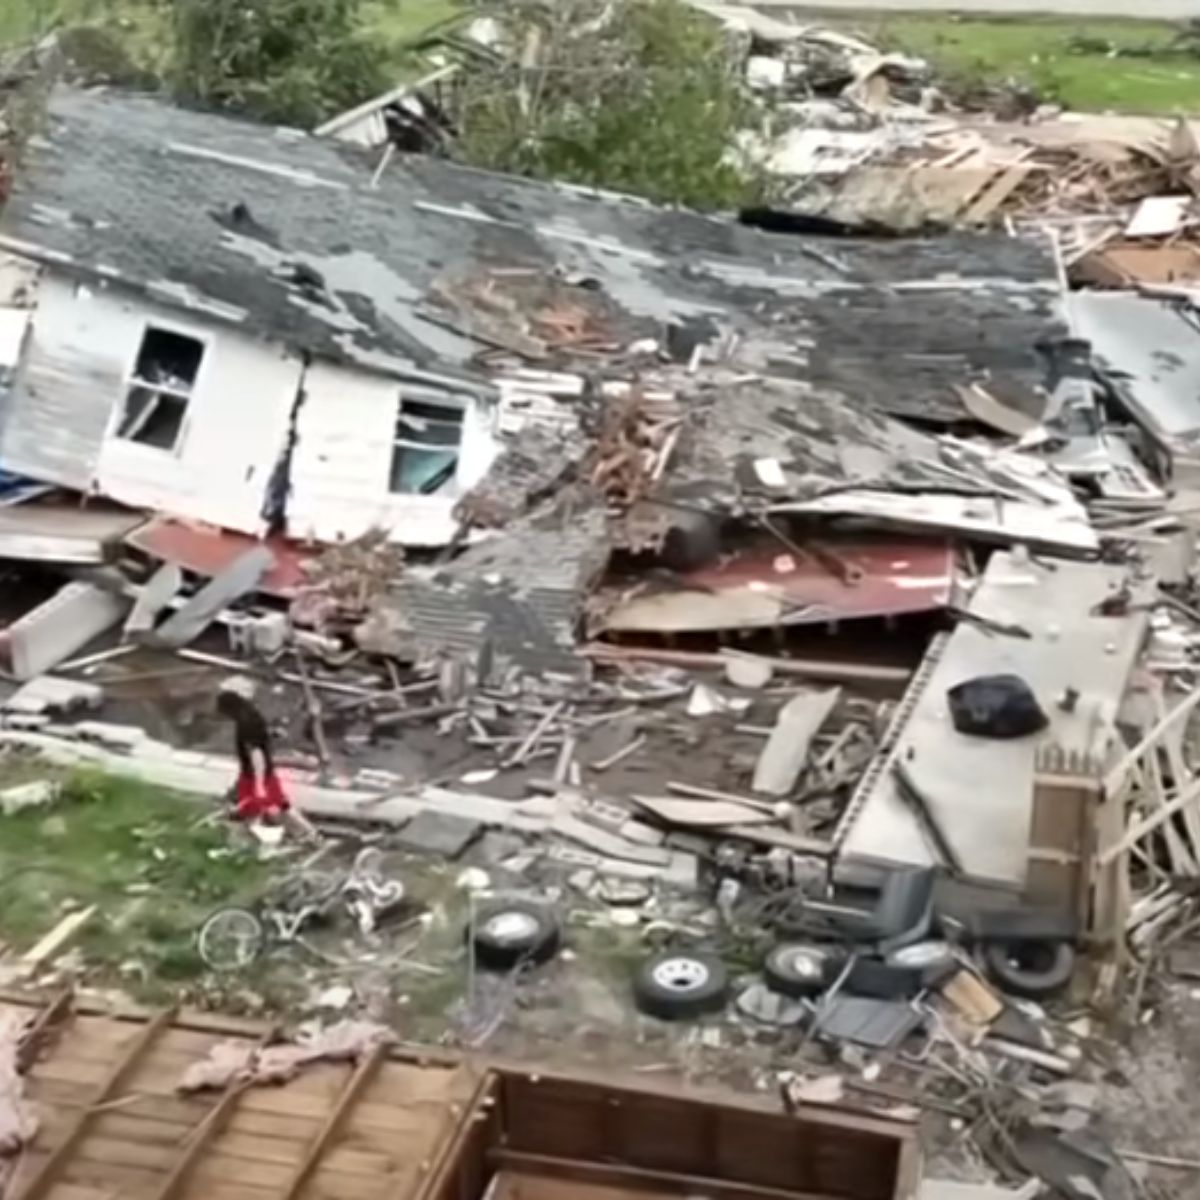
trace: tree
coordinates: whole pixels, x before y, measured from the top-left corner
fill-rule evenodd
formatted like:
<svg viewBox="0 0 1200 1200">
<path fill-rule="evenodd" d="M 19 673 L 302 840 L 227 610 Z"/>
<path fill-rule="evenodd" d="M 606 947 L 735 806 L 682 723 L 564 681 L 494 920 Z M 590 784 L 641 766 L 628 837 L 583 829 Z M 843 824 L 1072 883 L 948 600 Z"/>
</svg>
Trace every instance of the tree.
<svg viewBox="0 0 1200 1200">
<path fill-rule="evenodd" d="M 524 3 L 504 11 L 510 50 L 490 65 L 472 63 L 462 87 L 458 112 L 461 154 L 474 165 L 639 194 L 658 201 L 702 208 L 730 208 L 759 200 L 762 180 L 740 168 L 729 154 L 736 134 L 750 122 L 754 109 L 719 25 L 675 0 L 559 0 L 551 4 Z"/>
<path fill-rule="evenodd" d="M 308 127 L 381 91 L 388 85 L 384 52 L 363 31 L 360 0 L 171 0 L 172 86 L 179 98 L 218 108 L 228 108 L 264 119 Z"/>
</svg>

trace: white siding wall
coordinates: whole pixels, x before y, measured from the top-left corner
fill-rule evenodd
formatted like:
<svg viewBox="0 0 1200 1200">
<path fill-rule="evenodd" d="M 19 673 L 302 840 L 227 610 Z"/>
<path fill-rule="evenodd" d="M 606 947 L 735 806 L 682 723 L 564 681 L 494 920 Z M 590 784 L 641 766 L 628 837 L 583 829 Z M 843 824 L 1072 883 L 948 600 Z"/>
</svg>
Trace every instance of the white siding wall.
<svg viewBox="0 0 1200 1200">
<path fill-rule="evenodd" d="M 151 305 L 141 299 L 49 278 L 42 283 L 33 337 L 43 359 L 96 364 L 85 376 L 90 384 L 89 411 L 104 416 L 88 435 L 103 434 L 91 481 L 96 490 L 130 506 L 157 510 L 250 533 L 261 532 L 260 515 L 272 470 L 284 448 L 302 373 L 302 363 L 288 352 L 224 326 Z M 204 341 L 206 350 L 179 442 L 171 452 L 113 437 L 126 390 L 147 324 L 175 331 Z"/>
<path fill-rule="evenodd" d="M 446 545 L 456 530 L 451 513 L 459 496 L 483 477 L 498 451 L 493 435 L 494 411 L 486 406 L 468 406 L 464 422 L 464 437 L 455 485 L 437 496 L 393 495 L 389 492 L 389 477 L 396 420 L 403 385 L 394 380 L 330 365 L 314 364 L 306 375 L 291 471 L 292 490 L 288 506 L 288 534 L 327 542 L 357 537 L 373 528 L 387 528 L 393 541 L 413 546 Z"/>
</svg>

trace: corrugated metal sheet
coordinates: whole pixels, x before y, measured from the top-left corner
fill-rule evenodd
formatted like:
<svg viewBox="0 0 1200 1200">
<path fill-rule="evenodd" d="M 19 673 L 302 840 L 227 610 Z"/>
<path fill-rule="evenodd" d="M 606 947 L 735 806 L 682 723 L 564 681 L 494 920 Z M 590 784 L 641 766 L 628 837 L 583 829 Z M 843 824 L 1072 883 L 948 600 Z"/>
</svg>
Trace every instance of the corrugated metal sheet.
<svg viewBox="0 0 1200 1200">
<path fill-rule="evenodd" d="M 919 613 L 939 609 L 950 603 L 954 577 L 954 552 L 947 544 L 903 540 L 869 541 L 842 538 L 824 547 L 806 540 L 807 556 L 800 556 L 776 540 L 739 550 L 723 563 L 675 576 L 669 589 L 654 584 L 644 585 L 605 613 L 595 632 L 665 632 L 710 631 L 820 623 L 859 618 Z M 606 598 L 602 593 L 596 602 L 603 611 Z"/>
</svg>

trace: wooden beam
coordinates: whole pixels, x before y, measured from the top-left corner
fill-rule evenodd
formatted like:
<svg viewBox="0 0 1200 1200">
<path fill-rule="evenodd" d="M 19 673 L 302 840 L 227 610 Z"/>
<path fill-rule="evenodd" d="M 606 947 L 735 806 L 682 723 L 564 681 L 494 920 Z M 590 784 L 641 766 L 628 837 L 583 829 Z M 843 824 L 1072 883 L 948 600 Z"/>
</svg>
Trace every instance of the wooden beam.
<svg viewBox="0 0 1200 1200">
<path fill-rule="evenodd" d="M 386 1057 L 386 1046 L 378 1043 L 362 1059 L 354 1070 L 321 1128 L 311 1143 L 286 1188 L 280 1195 L 280 1200 L 296 1200 L 309 1177 L 318 1166 L 330 1143 L 337 1133 L 346 1117 Z"/>
<path fill-rule="evenodd" d="M 113 1098 L 113 1094 L 129 1076 L 163 1029 L 169 1025 L 174 1015 L 174 1009 L 167 1009 L 160 1012 L 143 1026 L 66 1130 L 57 1144 L 23 1189 L 17 1189 L 13 1200 L 33 1200 L 44 1195 L 55 1182 L 68 1161 L 72 1152 L 85 1135 L 95 1110 Z"/>
<path fill-rule="evenodd" d="M 1101 852 L 1097 859 L 1097 866 L 1104 867 L 1115 860 L 1148 834 L 1154 831 L 1168 819 L 1200 799 L 1200 778 L 1191 782 L 1186 789 L 1152 814 L 1133 824 L 1121 839 Z"/>
<path fill-rule="evenodd" d="M 828 1193 L 813 1193 L 699 1176 L 606 1163 L 595 1163 L 508 1150 L 501 1148 L 489 1152 L 489 1160 L 501 1168 L 510 1168 L 524 1173 L 554 1176 L 583 1183 L 608 1184 L 643 1192 L 663 1192 L 737 1200 L 828 1200 Z"/>
<path fill-rule="evenodd" d="M 36 1061 L 50 1032 L 70 1014 L 75 991 L 69 985 L 57 993 L 42 1009 L 21 1036 L 17 1051 L 16 1064 L 19 1074 L 27 1073 Z"/>
<path fill-rule="evenodd" d="M 1105 791 L 1111 795 L 1119 787 L 1128 771 L 1142 754 L 1152 747 L 1157 745 L 1162 736 L 1177 722 L 1186 718 L 1200 703 L 1200 688 L 1197 688 L 1173 709 L 1161 717 L 1134 747 L 1130 749 L 1108 773 L 1105 778 Z"/>
<path fill-rule="evenodd" d="M 178 1195 L 200 1156 L 225 1127 L 243 1092 L 252 1085 L 252 1081 L 234 1077 L 230 1080 L 217 1102 L 190 1134 L 180 1155 L 155 1195 L 153 1200 L 171 1200 Z M 279 1032 L 277 1027 L 273 1027 L 259 1039 L 255 1051 L 261 1051 L 274 1041 Z"/>
</svg>

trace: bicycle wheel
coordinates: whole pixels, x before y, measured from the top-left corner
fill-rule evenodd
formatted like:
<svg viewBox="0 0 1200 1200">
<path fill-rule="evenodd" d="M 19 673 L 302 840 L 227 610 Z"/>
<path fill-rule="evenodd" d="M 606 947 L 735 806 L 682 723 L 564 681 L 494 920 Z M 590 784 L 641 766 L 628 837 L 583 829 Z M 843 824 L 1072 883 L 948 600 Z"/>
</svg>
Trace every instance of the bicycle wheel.
<svg viewBox="0 0 1200 1200">
<path fill-rule="evenodd" d="M 213 913 L 200 928 L 197 938 L 197 948 L 202 959 L 209 968 L 220 971 L 238 970 L 250 965 L 261 953 L 265 944 L 265 932 L 261 922 L 255 914 L 244 908 L 226 908 Z"/>
</svg>

